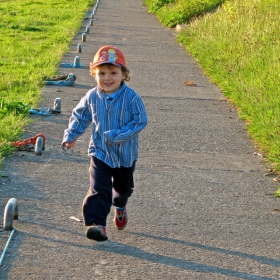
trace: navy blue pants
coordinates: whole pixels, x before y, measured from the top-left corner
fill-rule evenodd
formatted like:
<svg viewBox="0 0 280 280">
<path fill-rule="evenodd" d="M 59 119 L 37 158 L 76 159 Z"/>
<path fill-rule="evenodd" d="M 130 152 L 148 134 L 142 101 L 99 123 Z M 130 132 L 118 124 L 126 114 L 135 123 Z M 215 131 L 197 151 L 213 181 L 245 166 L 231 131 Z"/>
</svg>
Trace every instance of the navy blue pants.
<svg viewBox="0 0 280 280">
<path fill-rule="evenodd" d="M 83 207 L 82 207 L 84 222 L 85 226 L 90 226 L 94 224 L 99 225 L 106 226 L 106 219 L 110 211 L 112 205 L 119 207 L 124 207 L 127 203 L 128 199 L 132 194 L 134 186 L 133 174 L 135 169 L 135 161 L 132 166 L 128 168 L 123 167 L 117 168 L 112 168 L 99 159 L 92 157 L 90 163 L 89 173 L 90 177 L 90 186 L 87 194 L 83 202 Z"/>
</svg>

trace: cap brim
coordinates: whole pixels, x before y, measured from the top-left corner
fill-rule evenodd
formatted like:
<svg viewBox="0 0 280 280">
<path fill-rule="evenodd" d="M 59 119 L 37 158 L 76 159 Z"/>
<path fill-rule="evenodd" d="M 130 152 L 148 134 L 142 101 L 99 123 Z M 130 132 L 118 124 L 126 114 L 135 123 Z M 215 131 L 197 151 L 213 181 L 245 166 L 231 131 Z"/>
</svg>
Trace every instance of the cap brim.
<svg viewBox="0 0 280 280">
<path fill-rule="evenodd" d="M 103 64 L 111 64 L 116 66 L 120 68 L 123 67 L 121 64 L 108 62 L 109 61 L 104 61 L 102 62 L 94 63 L 93 66 L 96 67 Z"/>
</svg>

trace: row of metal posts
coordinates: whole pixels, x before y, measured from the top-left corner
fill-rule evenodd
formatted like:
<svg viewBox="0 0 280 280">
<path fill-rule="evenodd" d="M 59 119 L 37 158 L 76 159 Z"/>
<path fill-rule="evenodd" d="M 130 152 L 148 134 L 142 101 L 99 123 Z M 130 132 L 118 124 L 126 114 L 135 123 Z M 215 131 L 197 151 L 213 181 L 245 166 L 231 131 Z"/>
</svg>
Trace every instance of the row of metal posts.
<svg viewBox="0 0 280 280">
<path fill-rule="evenodd" d="M 13 226 L 13 222 L 14 220 L 18 220 L 18 204 L 17 199 L 13 198 L 10 198 L 5 207 L 4 214 L 3 223 L 3 227 L 4 231 L 8 231 L 11 230 L 11 232 L 9 236 L 9 238 L 3 251 L 0 260 L 0 266 L 1 266 L 7 249 L 15 231 L 15 229 Z M 86 34 L 89 33 L 90 28 L 93 24 L 93 20 L 95 13 L 96 15 L 97 8 L 101 0 L 97 0 L 94 7 L 92 14 L 90 16 L 90 25 L 86 26 L 86 30 L 87 31 L 82 34 L 82 42 L 86 42 Z M 81 53 L 82 51 L 82 45 L 80 42 L 77 46 L 77 52 Z M 38 142 L 38 145 L 39 155 L 42 148 Z M 74 61 L 79 60 L 77 56 Z M 41 145 L 42 139 L 39 139 Z M 37 146 L 37 141 L 36 144 Z"/>
</svg>

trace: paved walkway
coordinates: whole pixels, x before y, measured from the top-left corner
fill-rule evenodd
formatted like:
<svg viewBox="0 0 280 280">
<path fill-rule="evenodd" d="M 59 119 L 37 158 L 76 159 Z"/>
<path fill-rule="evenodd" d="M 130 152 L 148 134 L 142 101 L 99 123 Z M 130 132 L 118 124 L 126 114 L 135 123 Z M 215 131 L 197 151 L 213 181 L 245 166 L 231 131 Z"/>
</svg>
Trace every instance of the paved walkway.
<svg viewBox="0 0 280 280">
<path fill-rule="evenodd" d="M 37 120 L 31 125 L 25 136 L 30 137 L 40 132 L 47 135 L 46 149 L 41 157 L 28 152 L 18 152 L 4 163 L 3 174 L 8 175 L 10 180 L 1 180 L 0 196 L 7 200 L 15 196 L 19 205 L 19 221 L 14 221 L 15 233 L 4 259 L 0 272 L 0 279 L 168 279 L 280 279 L 279 220 L 279 201 L 271 196 L 278 186 L 272 179 L 263 175 L 267 172 L 262 157 L 254 155 L 255 150 L 244 129 L 244 124 L 238 120 L 236 110 L 227 102 L 219 89 L 209 81 L 183 47 L 176 43 L 175 31 L 162 27 L 156 18 L 148 13 L 141 0 L 101 0 L 92 26 L 79 56 L 83 68 L 71 69 L 77 78 L 75 87 L 45 86 L 42 106 L 51 107 L 56 96 L 62 99 L 62 114 L 48 117 L 33 117 Z M 73 216 L 81 220 L 81 204 L 88 187 L 88 175 L 89 159 L 86 155 L 90 130 L 78 140 L 75 150 L 66 154 L 60 149 L 60 143 L 72 109 L 89 88 L 96 84 L 90 76 L 88 66 L 90 60 L 99 47 L 106 44 L 114 44 L 122 49 L 126 56 L 133 78 L 128 84 L 142 96 L 148 111 L 149 124 L 140 137 L 140 156 L 135 174 L 135 192 L 128 205 L 130 223 L 122 233 L 114 229 L 113 223 L 108 222 L 109 241 L 102 244 L 86 239 L 83 223 L 69 218 Z M 72 62 L 77 54 L 77 46 L 90 20 L 85 20 L 82 28 L 74 39 L 70 51 L 63 57 L 63 62 Z M 199 86 L 195 87 L 184 86 L 191 80 Z M 60 69 L 61 74 L 70 69 Z M 110 213 L 109 221 L 113 219 L 113 213 Z"/>
</svg>

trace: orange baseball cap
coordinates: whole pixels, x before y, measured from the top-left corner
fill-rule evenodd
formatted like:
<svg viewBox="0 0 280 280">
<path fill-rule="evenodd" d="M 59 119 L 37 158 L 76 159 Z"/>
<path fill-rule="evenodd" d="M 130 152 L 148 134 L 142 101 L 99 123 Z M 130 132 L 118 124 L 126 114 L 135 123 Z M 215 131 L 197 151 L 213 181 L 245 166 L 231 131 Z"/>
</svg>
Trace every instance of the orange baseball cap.
<svg viewBox="0 0 280 280">
<path fill-rule="evenodd" d="M 109 63 L 115 65 L 119 67 L 126 66 L 126 62 L 123 53 L 116 47 L 111 45 L 107 45 L 100 48 L 95 55 L 93 61 L 93 67 L 95 67 L 102 64 Z"/>
</svg>

